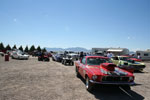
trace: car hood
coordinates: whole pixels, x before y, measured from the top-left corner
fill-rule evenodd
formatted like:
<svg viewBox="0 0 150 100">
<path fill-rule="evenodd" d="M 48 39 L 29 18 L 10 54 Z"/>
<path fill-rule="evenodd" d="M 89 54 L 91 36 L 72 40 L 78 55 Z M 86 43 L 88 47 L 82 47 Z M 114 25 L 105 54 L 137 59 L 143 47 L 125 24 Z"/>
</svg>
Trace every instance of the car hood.
<svg viewBox="0 0 150 100">
<path fill-rule="evenodd" d="M 93 74 L 100 75 L 101 74 L 99 68 L 100 70 L 100 65 L 87 65 L 87 67 Z"/>
<path fill-rule="evenodd" d="M 104 75 L 117 76 L 124 76 L 131 75 L 132 77 L 132 73 L 130 73 L 117 67 L 118 66 L 114 66 L 114 67 L 113 71 L 112 69 L 109 69 L 105 67 L 101 64 L 102 65 L 91 65 L 93 66 L 89 65 L 88 64 L 88 68 L 93 74 L 98 75 Z M 108 66 L 108 64 L 105 65 Z M 113 65 L 113 64 L 112 63 L 112 65 Z"/>
<path fill-rule="evenodd" d="M 128 63 L 130 65 L 146 65 L 143 63 L 138 62 L 134 61 L 132 62 L 128 61 L 125 61 L 121 60 L 122 65 L 124 63 Z"/>
</svg>

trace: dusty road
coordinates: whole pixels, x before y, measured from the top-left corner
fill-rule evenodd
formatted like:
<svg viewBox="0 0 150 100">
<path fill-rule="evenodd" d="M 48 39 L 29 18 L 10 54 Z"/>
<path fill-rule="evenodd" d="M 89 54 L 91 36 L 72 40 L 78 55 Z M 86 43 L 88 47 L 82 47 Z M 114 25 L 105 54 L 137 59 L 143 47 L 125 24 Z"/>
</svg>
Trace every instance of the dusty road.
<svg viewBox="0 0 150 100">
<path fill-rule="evenodd" d="M 65 66 L 60 63 L 54 62 L 53 61 L 47 62 L 39 62 L 38 63 L 37 58 L 31 58 L 28 60 L 16 60 L 10 59 L 10 61 L 8 62 L 4 62 L 4 57 L 3 59 L 0 55 L 0 100 L 150 100 L 150 63 L 146 63 L 147 67 L 144 71 L 143 73 L 138 72 L 134 74 L 136 78 L 135 81 L 137 85 L 133 86 L 132 86 L 130 91 L 124 91 L 124 90 L 120 88 L 110 87 L 105 87 L 102 89 L 97 87 L 93 93 L 90 93 L 86 91 L 84 83 L 82 79 L 76 78 L 74 68 L 74 66 Z"/>
</svg>

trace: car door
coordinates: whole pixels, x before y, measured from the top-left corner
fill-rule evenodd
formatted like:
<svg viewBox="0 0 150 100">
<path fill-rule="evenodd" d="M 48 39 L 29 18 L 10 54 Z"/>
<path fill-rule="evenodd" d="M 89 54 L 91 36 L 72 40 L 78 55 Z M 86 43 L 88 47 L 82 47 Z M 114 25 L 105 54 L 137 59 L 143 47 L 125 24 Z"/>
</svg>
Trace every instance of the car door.
<svg viewBox="0 0 150 100">
<path fill-rule="evenodd" d="M 114 64 L 118 65 L 119 63 L 119 58 L 117 57 L 112 57 L 113 60 L 112 60 Z"/>
<path fill-rule="evenodd" d="M 85 70 L 86 62 L 86 58 L 84 56 L 83 59 L 82 59 L 80 64 L 79 67 L 80 65 L 79 71 L 81 76 L 84 77 Z"/>
</svg>

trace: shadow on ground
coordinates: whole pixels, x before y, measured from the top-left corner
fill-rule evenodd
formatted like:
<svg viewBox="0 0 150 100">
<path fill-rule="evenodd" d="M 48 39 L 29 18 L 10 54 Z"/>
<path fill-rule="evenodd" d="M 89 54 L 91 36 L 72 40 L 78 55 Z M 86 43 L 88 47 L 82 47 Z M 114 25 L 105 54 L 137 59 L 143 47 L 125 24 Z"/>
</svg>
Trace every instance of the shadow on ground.
<svg viewBox="0 0 150 100">
<path fill-rule="evenodd" d="M 100 87 L 96 86 L 96 87 L 92 93 L 95 97 L 96 99 L 103 100 L 143 100 L 144 98 L 144 97 L 137 93 L 131 90 L 125 90 L 120 87 L 116 87 L 108 86 Z"/>
<path fill-rule="evenodd" d="M 92 94 L 94 95 L 96 99 L 103 100 L 144 100 L 144 97 L 141 95 L 133 91 L 132 92 L 132 87 L 131 85 L 131 90 L 124 90 L 123 88 L 116 86 L 110 86 L 106 85 L 108 86 L 102 85 L 96 85 L 91 93 Z M 81 81 L 85 84 L 85 83 L 84 79 L 80 77 Z M 137 83 L 133 86 L 141 85 L 143 84 L 137 84 Z"/>
</svg>

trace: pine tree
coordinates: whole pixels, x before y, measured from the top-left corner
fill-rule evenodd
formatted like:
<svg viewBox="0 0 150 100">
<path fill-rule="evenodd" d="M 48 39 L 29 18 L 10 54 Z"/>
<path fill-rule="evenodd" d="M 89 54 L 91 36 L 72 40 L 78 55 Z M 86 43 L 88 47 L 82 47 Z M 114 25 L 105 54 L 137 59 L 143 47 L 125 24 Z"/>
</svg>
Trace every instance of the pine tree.
<svg viewBox="0 0 150 100">
<path fill-rule="evenodd" d="M 42 51 L 41 50 L 40 46 L 38 46 L 37 49 L 38 52 Z"/>
<path fill-rule="evenodd" d="M 28 54 L 29 49 L 28 51 L 28 46 L 26 46 L 24 52 L 27 52 Z"/>
<path fill-rule="evenodd" d="M 33 52 L 35 50 L 35 46 L 33 44 L 30 49 L 30 52 Z"/>
<path fill-rule="evenodd" d="M 14 45 L 12 49 L 17 49 L 16 45 Z"/>
<path fill-rule="evenodd" d="M 23 49 L 22 44 L 19 48 L 19 50 L 23 51 Z"/>
<path fill-rule="evenodd" d="M 8 44 L 5 49 L 6 50 L 11 50 L 11 48 L 9 44 Z"/>
<path fill-rule="evenodd" d="M 42 52 L 46 52 L 47 51 L 44 47 L 42 50 Z"/>
<path fill-rule="evenodd" d="M 3 51 L 5 48 L 2 42 L 0 44 L 0 51 Z"/>
</svg>

